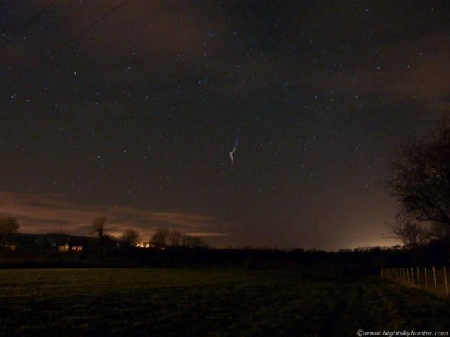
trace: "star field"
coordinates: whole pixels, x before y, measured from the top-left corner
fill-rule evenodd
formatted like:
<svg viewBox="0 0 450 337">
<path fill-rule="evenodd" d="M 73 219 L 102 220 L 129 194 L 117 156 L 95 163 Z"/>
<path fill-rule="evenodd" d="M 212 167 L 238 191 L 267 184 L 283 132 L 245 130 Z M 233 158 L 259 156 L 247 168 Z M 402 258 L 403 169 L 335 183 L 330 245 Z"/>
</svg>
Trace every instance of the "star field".
<svg viewBox="0 0 450 337">
<path fill-rule="evenodd" d="M 450 82 L 448 6 L 445 1 L 355 1 L 339 2 L 296 1 L 283 3 L 276 1 L 157 1 L 131 0 L 51 57 L 45 58 L 122 1 L 57 1 L 23 32 L 19 29 L 50 2 L 42 0 L 30 2 L 8 0 L 0 2 L 0 85 L 16 82 L 0 91 L 0 189 L 3 200 L 0 212 L 18 216 L 24 231 L 63 231 L 82 234 L 92 215 L 103 213 L 110 218 L 111 228 L 134 227 L 146 235 L 159 226 L 221 235 L 209 239 L 219 247 L 248 245 L 288 248 L 296 247 L 334 249 L 359 246 L 391 244 L 381 237 L 397 207 L 381 185 L 390 176 L 389 168 L 398 147 L 408 138 L 422 135 L 449 112 Z M 231 166 L 230 156 L 237 131 L 241 137 Z M 1 46 L 20 31 L 7 46 Z M 34 205 L 46 199 L 41 208 Z M 184 221 L 193 217 L 202 221 Z"/>
</svg>

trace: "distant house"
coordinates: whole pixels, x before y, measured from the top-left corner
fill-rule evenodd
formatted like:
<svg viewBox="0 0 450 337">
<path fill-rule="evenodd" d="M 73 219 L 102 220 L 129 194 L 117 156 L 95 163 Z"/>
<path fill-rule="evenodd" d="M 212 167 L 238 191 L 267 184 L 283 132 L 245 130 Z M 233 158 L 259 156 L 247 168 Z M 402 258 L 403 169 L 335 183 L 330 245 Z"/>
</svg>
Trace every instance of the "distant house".
<svg viewBox="0 0 450 337">
<path fill-rule="evenodd" d="M 60 233 L 32 234 L 24 233 L 15 233 L 10 235 L 5 242 L 0 243 L 0 251 L 4 252 L 9 251 L 19 251 L 29 255 L 34 254 L 43 255 L 54 254 L 58 255 L 58 253 L 70 257 L 87 254 L 88 254 L 95 249 L 91 247 L 96 247 L 96 238 L 81 236 L 77 236 Z"/>
<path fill-rule="evenodd" d="M 58 248 L 59 252 L 64 253 L 80 253 L 84 251 L 87 242 L 85 237 L 68 236 L 64 241 L 60 241 Z"/>
<path fill-rule="evenodd" d="M 70 243 L 66 243 L 63 245 L 61 245 L 57 248 L 59 248 L 59 252 L 82 252 L 84 248 L 84 246 L 82 245 L 71 245 Z"/>
<path fill-rule="evenodd" d="M 5 242 L 2 246 L 9 250 L 14 251 L 17 249 L 17 244 L 12 242 Z"/>
</svg>

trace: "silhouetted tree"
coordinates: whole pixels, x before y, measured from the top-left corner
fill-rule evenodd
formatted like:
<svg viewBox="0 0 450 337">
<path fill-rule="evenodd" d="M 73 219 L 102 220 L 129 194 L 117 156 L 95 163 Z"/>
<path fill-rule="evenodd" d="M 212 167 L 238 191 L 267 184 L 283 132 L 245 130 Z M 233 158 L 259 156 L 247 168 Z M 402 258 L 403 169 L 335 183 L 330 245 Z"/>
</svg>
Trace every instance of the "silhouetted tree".
<svg viewBox="0 0 450 337">
<path fill-rule="evenodd" d="M 450 226 L 450 128 L 445 125 L 438 128 L 437 132 L 429 140 L 420 140 L 412 142 L 404 148 L 399 159 L 394 163 L 393 168 L 394 176 L 388 185 L 392 193 L 402 205 L 402 212 L 419 222 L 428 222 L 442 224 L 446 226 Z"/>
<path fill-rule="evenodd" d="M 17 233 L 20 227 L 16 219 L 12 217 L 1 217 L 0 220 L 0 244 L 3 244 L 8 235 L 15 233 Z"/>
<path fill-rule="evenodd" d="M 412 219 L 403 213 L 397 214 L 395 223 L 389 224 L 389 227 L 392 235 L 396 238 L 402 241 L 405 247 L 409 249 L 415 249 L 427 242 L 429 238 L 429 232 Z"/>
<path fill-rule="evenodd" d="M 153 244 L 157 247 L 163 247 L 167 245 L 167 239 L 169 235 L 169 231 L 166 229 L 160 228 L 152 235 L 151 242 Z"/>
<path fill-rule="evenodd" d="M 132 247 L 136 245 L 140 237 L 139 233 L 137 230 L 128 228 L 124 230 L 121 237 L 121 241 L 125 242 L 126 243 L 128 247 Z"/>
<path fill-rule="evenodd" d="M 182 237 L 182 233 L 177 231 L 172 231 L 169 236 L 168 239 L 169 242 L 171 246 L 179 246 L 181 243 Z"/>
<path fill-rule="evenodd" d="M 104 241 L 105 231 L 106 217 L 97 217 L 93 222 L 91 226 L 92 232 L 96 235 L 98 239 L 99 249 L 99 256 L 102 260 L 104 257 Z"/>
</svg>

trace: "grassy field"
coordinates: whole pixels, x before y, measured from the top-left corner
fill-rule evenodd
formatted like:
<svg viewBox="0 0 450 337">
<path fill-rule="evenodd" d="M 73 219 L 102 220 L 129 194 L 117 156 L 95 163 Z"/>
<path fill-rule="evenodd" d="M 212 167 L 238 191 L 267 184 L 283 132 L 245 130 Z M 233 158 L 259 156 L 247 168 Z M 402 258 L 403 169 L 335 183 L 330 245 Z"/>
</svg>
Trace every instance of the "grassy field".
<svg viewBox="0 0 450 337">
<path fill-rule="evenodd" d="M 403 288 L 376 278 L 354 280 L 350 279 L 328 279 L 297 272 L 276 271 L 167 269 L 25 269 L 21 270 L 0 270 L 0 336 L 27 335 L 124 335 L 157 336 L 161 335 L 264 336 L 355 336 L 358 329 L 369 331 L 410 329 L 434 331 L 447 331 L 450 327 L 450 301 L 446 301 L 415 289 Z"/>
</svg>

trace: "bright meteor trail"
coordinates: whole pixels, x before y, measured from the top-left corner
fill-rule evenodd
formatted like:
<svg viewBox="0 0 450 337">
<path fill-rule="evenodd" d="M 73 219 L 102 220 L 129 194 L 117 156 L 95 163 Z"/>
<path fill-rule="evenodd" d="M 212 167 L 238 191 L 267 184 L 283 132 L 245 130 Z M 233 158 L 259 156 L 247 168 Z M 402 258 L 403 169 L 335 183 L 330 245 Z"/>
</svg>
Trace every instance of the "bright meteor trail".
<svg viewBox="0 0 450 337">
<path fill-rule="evenodd" d="M 233 150 L 230 153 L 231 164 L 235 163 L 234 162 L 234 153 L 237 149 L 237 145 L 239 144 L 240 138 L 240 134 L 238 133 L 235 138 Z"/>
</svg>

